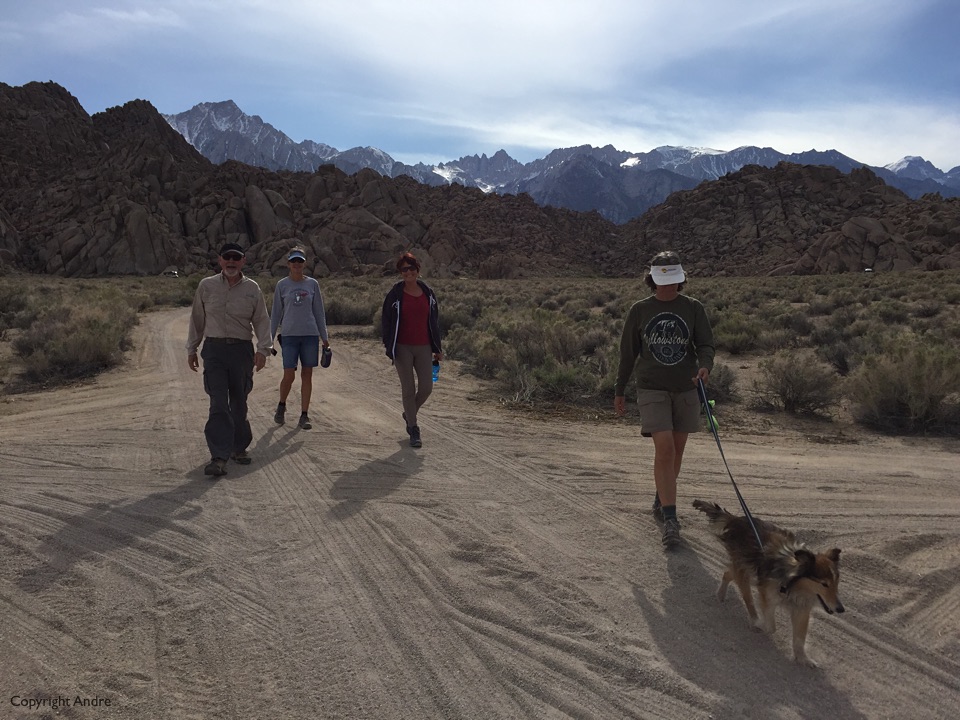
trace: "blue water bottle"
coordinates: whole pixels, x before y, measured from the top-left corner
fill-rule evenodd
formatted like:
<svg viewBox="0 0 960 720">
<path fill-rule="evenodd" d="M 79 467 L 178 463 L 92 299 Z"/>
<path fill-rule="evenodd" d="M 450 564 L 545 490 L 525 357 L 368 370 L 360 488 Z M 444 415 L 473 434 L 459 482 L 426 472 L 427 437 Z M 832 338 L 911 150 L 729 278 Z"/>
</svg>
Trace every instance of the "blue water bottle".
<svg viewBox="0 0 960 720">
<path fill-rule="evenodd" d="M 432 365 L 432 380 L 434 383 L 438 381 L 440 369 L 440 364 L 439 360 L 434 359 Z"/>
</svg>

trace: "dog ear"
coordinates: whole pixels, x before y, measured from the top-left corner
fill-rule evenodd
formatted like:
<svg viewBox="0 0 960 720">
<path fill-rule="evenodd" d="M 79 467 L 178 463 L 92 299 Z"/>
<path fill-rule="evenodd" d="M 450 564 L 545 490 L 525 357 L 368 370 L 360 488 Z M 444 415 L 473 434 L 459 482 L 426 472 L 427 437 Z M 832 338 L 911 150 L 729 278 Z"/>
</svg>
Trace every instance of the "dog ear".
<svg viewBox="0 0 960 720">
<path fill-rule="evenodd" d="M 810 550 L 802 547 L 794 549 L 793 554 L 794 565 L 789 570 L 780 587 L 780 592 L 785 593 L 789 592 L 793 585 L 802 578 L 810 576 L 815 567 L 816 557 Z"/>
<path fill-rule="evenodd" d="M 794 558 L 798 566 L 797 570 L 798 574 L 802 574 L 814 565 L 816 561 L 816 557 L 813 552 L 805 548 L 797 548 L 794 553 Z"/>
<path fill-rule="evenodd" d="M 836 564 L 838 563 L 841 551 L 839 548 L 833 548 L 827 553 L 827 557 Z"/>
</svg>

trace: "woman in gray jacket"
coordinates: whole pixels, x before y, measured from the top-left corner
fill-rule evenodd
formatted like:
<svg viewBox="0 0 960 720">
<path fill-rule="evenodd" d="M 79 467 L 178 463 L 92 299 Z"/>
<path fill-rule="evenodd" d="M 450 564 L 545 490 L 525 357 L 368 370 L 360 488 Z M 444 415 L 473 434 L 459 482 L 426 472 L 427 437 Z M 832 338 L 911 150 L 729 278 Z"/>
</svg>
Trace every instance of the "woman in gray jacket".
<svg viewBox="0 0 960 720">
<path fill-rule="evenodd" d="M 319 285 L 316 279 L 304 275 L 306 256 L 302 247 L 294 247 L 287 256 L 289 275 L 276 284 L 271 315 L 271 339 L 281 330 L 281 347 L 284 371 L 280 386 L 280 397 L 274 420 L 280 425 L 285 422 L 286 400 L 295 379 L 298 361 L 301 367 L 301 414 L 297 426 L 302 429 L 311 429 L 308 413 L 312 392 L 312 374 L 320 359 L 320 341 L 326 351 L 329 345 L 323 302 Z"/>
</svg>

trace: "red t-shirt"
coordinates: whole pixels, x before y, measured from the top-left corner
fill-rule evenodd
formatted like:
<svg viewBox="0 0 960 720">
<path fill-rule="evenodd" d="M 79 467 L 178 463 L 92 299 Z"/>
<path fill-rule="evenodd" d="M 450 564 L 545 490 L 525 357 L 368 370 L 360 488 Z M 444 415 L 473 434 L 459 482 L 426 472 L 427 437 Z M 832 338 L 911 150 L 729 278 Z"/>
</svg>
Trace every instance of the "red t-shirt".
<svg viewBox="0 0 960 720">
<path fill-rule="evenodd" d="M 400 308 L 400 319 L 397 340 L 397 344 L 414 345 L 430 345 L 428 328 L 429 314 L 429 298 L 425 291 L 418 298 L 403 292 Z"/>
</svg>

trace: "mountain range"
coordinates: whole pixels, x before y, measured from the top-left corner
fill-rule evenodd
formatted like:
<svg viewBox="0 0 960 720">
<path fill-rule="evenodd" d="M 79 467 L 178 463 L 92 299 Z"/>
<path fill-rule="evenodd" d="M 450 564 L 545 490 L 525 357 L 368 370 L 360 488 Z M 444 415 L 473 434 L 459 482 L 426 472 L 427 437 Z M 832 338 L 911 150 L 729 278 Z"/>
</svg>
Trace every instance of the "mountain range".
<svg viewBox="0 0 960 720">
<path fill-rule="evenodd" d="M 772 168 L 780 162 L 831 166 L 845 173 L 867 166 L 890 186 L 898 188 L 913 199 L 934 192 L 945 198 L 960 196 L 960 165 L 945 173 L 921 157 L 909 156 L 883 167 L 870 167 L 834 150 L 785 154 L 773 149 L 748 146 L 729 151 L 667 146 L 640 153 L 618 150 L 610 145 L 600 148 L 588 145 L 554 150 L 543 158 L 522 164 L 501 149 L 489 158 L 486 154 L 468 156 L 435 165 L 401 163 L 375 147 L 357 147 L 343 151 L 309 140 L 298 143 L 259 117 L 247 115 L 232 101 L 201 103 L 184 112 L 163 116 L 188 142 L 215 164 L 233 160 L 268 169 L 312 172 L 322 165 L 331 164 L 350 175 L 367 167 L 390 179 L 406 175 L 426 185 L 439 186 L 454 183 L 500 194 L 528 193 L 538 204 L 585 212 L 596 211 L 612 222 L 623 224 L 664 201 L 673 192 L 692 188 L 705 181 L 717 179 L 751 164 Z"/>
<path fill-rule="evenodd" d="M 349 174 L 327 162 L 312 171 L 276 171 L 229 159 L 217 164 L 204 156 L 146 100 L 134 100 L 90 116 L 67 90 L 54 82 L 32 82 L 16 88 L 0 83 L 0 272 L 31 272 L 68 277 L 216 271 L 218 249 L 227 241 L 244 247 L 250 274 L 285 275 L 287 250 L 295 243 L 307 248 L 309 274 L 321 278 L 333 275 L 394 275 L 397 256 L 414 250 L 429 277 L 477 278 L 639 276 L 651 256 L 664 248 L 679 251 L 690 274 L 729 276 L 960 269 L 960 200 L 931 193 L 913 200 L 864 166 L 843 172 L 835 167 L 779 162 L 772 168 L 753 164 L 673 194 L 638 217 L 618 225 L 595 211 L 584 212 L 537 203 L 529 193 L 502 194 L 452 181 L 430 186 L 404 174 L 392 178 L 368 167 Z M 469 172 L 487 177 L 510 172 L 514 162 L 499 153 L 464 164 Z M 566 159 L 563 164 L 587 173 L 601 159 L 588 153 Z M 619 171 L 632 180 L 674 172 L 666 169 L 630 174 L 628 162 L 607 173 L 615 180 Z"/>
</svg>

